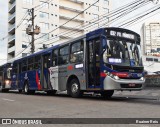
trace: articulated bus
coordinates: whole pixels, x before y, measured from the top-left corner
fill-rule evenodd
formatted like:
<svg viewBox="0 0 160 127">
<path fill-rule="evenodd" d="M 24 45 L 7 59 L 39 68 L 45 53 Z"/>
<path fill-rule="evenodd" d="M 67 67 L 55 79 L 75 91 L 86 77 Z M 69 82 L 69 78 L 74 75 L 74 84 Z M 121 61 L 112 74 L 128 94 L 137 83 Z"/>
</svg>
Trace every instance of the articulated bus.
<svg viewBox="0 0 160 127">
<path fill-rule="evenodd" d="M 67 91 L 68 94 L 73 97 L 80 97 L 85 92 L 91 92 L 100 93 L 104 97 L 111 97 L 115 90 L 126 91 L 139 90 L 143 89 L 145 80 L 144 77 L 144 68 L 142 62 L 141 50 L 140 45 L 140 36 L 136 33 L 132 31 L 126 29 L 111 27 L 106 28 L 101 28 L 62 44 L 60 44 L 28 56 L 14 61 L 12 66 L 11 81 L 11 90 L 14 89 L 19 90 L 19 92 L 28 93 L 26 94 L 33 93 L 36 91 L 45 91 L 49 94 L 54 94 L 58 91 Z"/>
</svg>

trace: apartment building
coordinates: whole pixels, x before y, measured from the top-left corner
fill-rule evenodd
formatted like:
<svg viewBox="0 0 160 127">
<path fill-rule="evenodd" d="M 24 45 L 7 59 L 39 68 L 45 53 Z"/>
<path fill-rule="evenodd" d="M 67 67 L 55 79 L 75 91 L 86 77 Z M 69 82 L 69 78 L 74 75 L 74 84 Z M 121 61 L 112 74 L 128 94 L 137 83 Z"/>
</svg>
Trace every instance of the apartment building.
<svg viewBox="0 0 160 127">
<path fill-rule="evenodd" d="M 143 55 L 158 56 L 160 56 L 160 22 L 147 22 L 143 24 L 141 29 L 142 47 Z"/>
<path fill-rule="evenodd" d="M 42 49 L 44 44 L 50 45 L 50 46 L 68 39 L 74 38 L 92 30 L 105 25 L 109 20 L 107 16 L 109 12 L 110 7 L 110 3 L 109 0 L 101 0 L 97 3 L 91 7 L 90 6 L 98 0 L 86 0 L 88 1 L 82 0 L 40 0 L 8 0 L 9 7 L 8 12 L 8 36 L 9 34 L 8 41 L 8 60 L 10 60 L 14 58 L 26 56 L 26 55 L 30 54 L 30 46 L 26 49 L 25 49 L 29 44 L 31 41 L 31 36 L 27 35 L 26 33 L 26 29 L 29 24 L 31 24 L 31 20 L 30 22 L 31 17 L 27 10 L 36 7 L 34 10 L 35 18 L 35 25 L 39 26 L 41 29 L 41 31 L 39 35 L 35 35 L 35 51 L 38 51 Z M 19 24 L 23 18 L 26 13 L 27 11 L 27 16 L 20 26 L 19 25 Z M 96 18 L 97 19 L 101 20 L 101 17 L 103 17 L 103 20 L 99 22 L 96 22 Z M 72 18 L 77 15 L 79 15 L 73 19 Z M 63 25 L 61 25 L 65 23 L 67 24 Z M 70 21 L 67 23 L 65 22 Z"/>
</svg>

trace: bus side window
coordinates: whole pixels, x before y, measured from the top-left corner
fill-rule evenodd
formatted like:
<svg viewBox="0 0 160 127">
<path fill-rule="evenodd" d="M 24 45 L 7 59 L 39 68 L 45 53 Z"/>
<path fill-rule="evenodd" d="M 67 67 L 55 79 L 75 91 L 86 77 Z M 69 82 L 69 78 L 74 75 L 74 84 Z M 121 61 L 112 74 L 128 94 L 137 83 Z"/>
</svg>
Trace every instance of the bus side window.
<svg viewBox="0 0 160 127">
<path fill-rule="evenodd" d="M 28 70 L 33 70 L 33 68 L 34 58 L 29 58 L 28 61 Z"/>
<path fill-rule="evenodd" d="M 21 67 L 22 63 L 20 61 L 19 66 L 19 72 L 17 73 L 21 73 L 22 69 L 21 71 Z"/>
<path fill-rule="evenodd" d="M 43 61 L 44 59 L 43 63 L 44 61 L 44 66 L 43 64 L 44 68 L 49 68 L 50 66 L 51 54 L 47 54 L 46 56 L 45 54 Z"/>
<path fill-rule="evenodd" d="M 13 66 L 13 73 L 16 74 L 17 74 L 17 63 L 14 63 Z"/>
<path fill-rule="evenodd" d="M 27 71 L 27 59 L 25 60 L 23 60 L 22 63 L 22 72 Z"/>
<path fill-rule="evenodd" d="M 71 46 L 70 62 L 73 63 L 78 63 L 83 62 L 83 52 L 84 48 L 83 45 L 84 45 L 83 41 L 78 41 L 80 42 L 73 43 Z"/>
<path fill-rule="evenodd" d="M 58 64 L 58 49 L 54 49 L 56 50 L 53 50 L 52 61 L 53 59 L 53 66 L 57 66 Z"/>
<path fill-rule="evenodd" d="M 69 51 L 69 46 L 68 45 L 66 46 L 61 48 L 60 47 L 59 52 L 58 65 L 63 65 L 68 63 Z"/>
<path fill-rule="evenodd" d="M 41 56 L 35 56 L 34 67 L 34 69 L 39 69 L 40 68 L 41 60 Z"/>
</svg>

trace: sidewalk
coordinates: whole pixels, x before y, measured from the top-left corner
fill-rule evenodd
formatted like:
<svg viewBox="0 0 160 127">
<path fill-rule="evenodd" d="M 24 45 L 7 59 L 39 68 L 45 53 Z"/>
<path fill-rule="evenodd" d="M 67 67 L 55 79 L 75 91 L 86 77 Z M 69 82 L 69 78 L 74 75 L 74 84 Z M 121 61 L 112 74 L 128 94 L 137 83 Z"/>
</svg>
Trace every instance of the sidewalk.
<svg viewBox="0 0 160 127">
<path fill-rule="evenodd" d="M 136 96 L 140 96 L 153 97 L 160 97 L 160 87 L 146 87 L 146 88 L 140 91 L 130 91 L 132 92 L 128 91 L 122 91 L 124 92 L 119 91 L 115 91 L 114 95 L 117 96 L 119 95 L 124 96 L 132 96 L 132 95 Z"/>
</svg>

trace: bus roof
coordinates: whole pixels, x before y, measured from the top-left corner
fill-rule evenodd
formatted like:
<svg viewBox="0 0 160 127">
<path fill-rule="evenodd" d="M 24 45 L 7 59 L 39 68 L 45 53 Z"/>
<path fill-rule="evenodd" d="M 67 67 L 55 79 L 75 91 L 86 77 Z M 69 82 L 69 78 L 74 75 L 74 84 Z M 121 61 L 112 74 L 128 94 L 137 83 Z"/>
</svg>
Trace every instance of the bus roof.
<svg viewBox="0 0 160 127">
<path fill-rule="evenodd" d="M 107 29 L 110 30 L 123 31 L 128 32 L 134 34 L 139 37 L 140 35 L 130 30 L 121 28 L 111 27 L 103 27 L 105 28 L 100 28 L 85 34 L 86 35 L 83 35 L 79 37 L 77 37 L 71 40 L 61 43 L 51 47 L 35 53 L 25 57 L 15 60 L 13 61 L 15 62 L 20 61 L 26 58 L 34 57 L 34 56 L 42 54 L 46 54 L 50 52 L 54 49 L 59 47 L 68 43 L 73 42 L 79 39 L 86 37 L 88 39 L 93 36 L 96 35 L 98 35 L 102 33 Z"/>
</svg>

